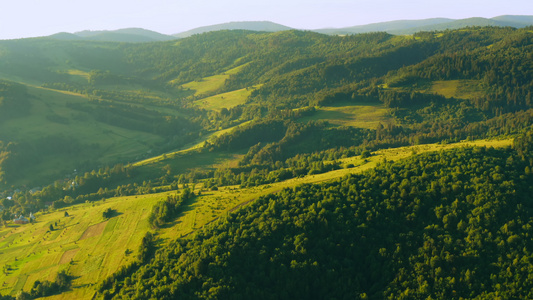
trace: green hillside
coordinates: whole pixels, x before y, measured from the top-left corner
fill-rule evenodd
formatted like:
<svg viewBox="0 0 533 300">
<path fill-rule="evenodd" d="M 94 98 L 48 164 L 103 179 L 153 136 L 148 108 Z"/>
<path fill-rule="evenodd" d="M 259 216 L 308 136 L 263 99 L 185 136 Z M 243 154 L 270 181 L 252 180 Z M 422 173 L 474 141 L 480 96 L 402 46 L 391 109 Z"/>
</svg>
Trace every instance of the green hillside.
<svg viewBox="0 0 533 300">
<path fill-rule="evenodd" d="M 509 149 L 465 148 L 419 155 L 398 163 L 384 163 L 373 170 L 320 185 L 303 185 L 263 197 L 205 228 L 190 238 L 179 239 L 163 250 L 149 263 L 135 272 L 107 280 L 100 288 L 103 297 L 121 299 L 153 297 L 232 298 L 242 297 L 299 299 L 308 298 L 391 298 L 400 299 L 423 298 L 527 298 L 532 296 L 528 276 L 531 270 L 531 254 L 528 229 L 531 224 L 531 204 L 528 200 L 531 192 L 531 173 L 523 170 L 530 163 L 521 159 L 517 152 Z"/>
<path fill-rule="evenodd" d="M 140 243 L 146 232 L 155 230 L 147 223 L 153 206 L 173 193 L 165 192 L 154 194 L 124 197 L 103 198 L 99 200 L 55 210 L 35 214 L 36 218 L 34 224 L 20 225 L 10 224 L 0 231 L 0 250 L 2 254 L 0 264 L 8 266 L 9 270 L 0 279 L 5 283 L 0 291 L 1 294 L 15 293 L 22 288 L 28 292 L 37 280 L 48 280 L 53 281 L 57 273 L 64 270 L 75 277 L 70 291 L 54 297 L 54 299 L 89 298 L 96 292 L 95 286 L 122 267 L 134 263 L 140 252 Z M 328 181 L 351 174 L 358 174 L 374 167 L 385 159 L 390 161 L 411 157 L 414 151 L 419 153 L 440 151 L 464 147 L 478 146 L 507 147 L 511 144 L 511 140 L 494 140 L 445 145 L 429 145 L 389 149 L 375 152 L 372 157 L 365 160 L 358 155 L 340 160 L 344 166 L 351 164 L 358 167 L 346 168 L 320 174 L 307 176 L 255 187 L 243 188 L 236 186 L 230 186 L 214 191 L 205 191 L 205 184 L 199 184 L 195 192 L 204 191 L 192 201 L 185 203 L 180 216 L 170 226 L 166 226 L 156 231 L 162 244 L 166 244 L 181 236 L 188 236 L 202 227 L 219 219 L 262 196 L 306 183 L 314 183 Z M 103 212 L 109 209 L 116 210 L 116 215 L 108 219 L 103 217 Z M 54 228 L 51 232 L 50 225 Z"/>
<path fill-rule="evenodd" d="M 1 253 L 0 264 L 4 267 L 4 271 L 0 276 L 0 280 L 4 283 L 0 290 L 1 294 L 15 294 L 22 289 L 28 291 L 33 287 L 35 281 L 53 280 L 58 272 L 65 270 L 76 277 L 73 281 L 73 292 L 68 296 L 80 299 L 90 298 L 95 291 L 85 288 L 98 283 L 118 270 L 121 266 L 129 264 L 137 258 L 142 238 L 150 228 L 147 219 L 152 206 L 166 195 L 151 195 L 147 196 L 108 199 L 49 212 L 37 213 L 35 223 L 24 225 L 10 225 L 0 230 L 1 240 L 0 249 Z M 118 214 L 106 220 L 101 214 L 108 208 L 115 210 Z"/>
<path fill-rule="evenodd" d="M 341 36 L 331 36 L 294 30 L 271 32 L 236 30 L 209 32 L 177 40 L 141 43 L 126 43 L 46 38 L 0 41 L 0 214 L 3 222 L 0 231 L 0 264 L 4 269 L 0 295 L 65 298 L 174 298 L 179 294 L 191 298 L 305 298 L 446 298 L 529 298 L 528 278 L 530 246 L 527 241 L 529 183 L 531 174 L 531 134 L 533 127 L 533 32 L 530 28 L 468 27 L 460 29 L 395 36 L 382 32 Z M 15 225 L 14 218 L 32 213 L 38 217 L 34 224 Z M 483 258 L 492 263 L 489 267 L 481 265 Z M 517 258 L 523 265 L 511 266 Z"/>
</svg>

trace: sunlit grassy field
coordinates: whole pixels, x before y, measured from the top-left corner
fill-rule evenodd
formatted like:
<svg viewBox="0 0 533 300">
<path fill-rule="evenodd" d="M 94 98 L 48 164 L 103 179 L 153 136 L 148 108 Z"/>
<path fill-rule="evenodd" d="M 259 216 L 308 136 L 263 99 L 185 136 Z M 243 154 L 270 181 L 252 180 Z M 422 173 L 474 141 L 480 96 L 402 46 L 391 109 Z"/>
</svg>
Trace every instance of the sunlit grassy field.
<svg viewBox="0 0 533 300">
<path fill-rule="evenodd" d="M 431 87 L 426 92 L 438 94 L 448 98 L 455 97 L 453 98 L 467 99 L 471 99 L 483 96 L 484 94 L 483 90 L 480 86 L 480 82 L 475 80 L 450 80 L 446 81 L 433 81 Z"/>
<path fill-rule="evenodd" d="M 11 224 L 0 229 L 0 265 L 9 267 L 9 272 L 0 274 L 0 293 L 8 294 L 21 289 L 30 290 L 35 280 L 53 280 L 59 271 L 67 270 L 74 278 L 72 291 L 53 298 L 70 299 L 90 299 L 94 291 L 94 285 L 114 272 L 121 266 L 133 261 L 138 253 L 138 249 L 143 236 L 150 229 L 147 219 L 153 205 L 165 197 L 165 193 L 150 195 L 115 198 L 74 206 L 49 213 L 38 213 L 34 224 L 17 225 Z M 102 212 L 109 207 L 117 211 L 117 215 L 109 219 L 103 219 Z M 50 232 L 50 224 L 55 228 Z M 65 210 L 70 215 L 65 217 Z"/>
<path fill-rule="evenodd" d="M 230 78 L 230 75 L 238 73 L 246 64 L 234 68 L 227 71 L 222 74 L 218 74 L 216 75 L 203 78 L 200 80 L 187 83 L 182 85 L 182 88 L 186 89 L 190 89 L 195 91 L 194 95 L 196 96 L 203 95 L 209 93 L 214 92 L 223 87 L 226 79 Z M 173 83 L 172 81 L 169 83 Z"/>
<path fill-rule="evenodd" d="M 152 164 L 162 164 L 166 162 L 164 161 L 175 159 L 181 157 L 186 153 L 200 148 L 204 146 L 206 141 L 209 141 L 229 132 L 240 126 L 250 123 L 252 121 L 247 121 L 235 126 L 221 130 L 216 131 L 209 134 L 205 135 L 191 144 L 183 145 L 185 146 L 181 149 L 160 155 L 155 156 L 133 163 L 132 166 L 137 167 L 142 166 L 146 166 Z"/>
<path fill-rule="evenodd" d="M 234 107 L 238 105 L 244 104 L 255 88 L 254 87 L 250 88 L 246 88 L 216 95 L 195 101 L 195 104 L 197 107 L 209 110 L 219 111 L 224 108 L 228 109 Z"/>
<path fill-rule="evenodd" d="M 333 106 L 327 106 L 317 107 L 315 112 L 312 116 L 306 117 L 300 119 L 301 122 L 306 122 L 310 120 L 322 120 L 327 121 L 331 124 L 341 126 L 351 126 L 361 128 L 375 129 L 379 123 L 383 124 L 393 122 L 393 118 L 390 117 L 388 109 L 383 104 L 356 104 L 343 103 Z"/>
</svg>

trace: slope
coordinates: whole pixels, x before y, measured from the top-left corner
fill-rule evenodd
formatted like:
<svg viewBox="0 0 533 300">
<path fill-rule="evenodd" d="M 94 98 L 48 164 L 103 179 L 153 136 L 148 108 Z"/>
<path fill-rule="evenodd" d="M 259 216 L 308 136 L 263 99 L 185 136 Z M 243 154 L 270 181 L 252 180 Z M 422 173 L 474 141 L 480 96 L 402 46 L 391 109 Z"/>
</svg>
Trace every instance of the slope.
<svg viewBox="0 0 533 300">
<path fill-rule="evenodd" d="M 0 262 L 4 267 L 4 272 L 0 275 L 0 279 L 4 283 L 0 289 L 1 294 L 15 294 L 21 290 L 30 291 L 35 281 L 52 280 L 59 271 L 64 270 L 76 277 L 73 282 L 73 289 L 68 295 L 77 299 L 90 299 L 94 292 L 87 288 L 117 271 L 121 266 L 129 264 L 136 259 L 142 238 L 150 228 L 147 219 L 152 206 L 166 196 L 166 194 L 153 195 L 106 199 L 99 201 L 70 207 L 67 209 L 44 212 L 35 214 L 36 220 L 30 224 L 20 225 L 11 224 L 0 229 Z M 103 218 L 102 213 L 108 209 L 113 209 L 116 213 L 110 218 Z"/>
<path fill-rule="evenodd" d="M 0 280 L 5 282 L 0 291 L 1 294 L 13 294 L 22 289 L 29 292 L 36 280 L 53 280 L 55 274 L 62 270 L 66 270 L 75 277 L 71 291 L 52 297 L 52 299 L 88 299 L 94 296 L 96 286 L 109 276 L 135 261 L 140 251 L 141 239 L 149 231 L 154 230 L 148 225 L 149 214 L 155 204 L 174 192 L 163 192 L 154 194 L 120 197 L 105 198 L 65 208 L 36 214 L 36 222 L 32 224 L 20 225 L 9 224 L 0 231 L 0 250 L 2 254 L 0 262 L 8 267 L 8 271 L 1 275 Z M 177 237 L 194 237 L 193 233 L 237 210 L 245 206 L 253 204 L 256 199 L 272 193 L 277 193 L 286 188 L 294 188 L 306 183 L 316 183 L 333 180 L 351 174 L 358 174 L 373 168 L 385 161 L 394 161 L 412 157 L 414 153 L 435 152 L 474 146 L 505 147 L 511 145 L 511 140 L 476 141 L 445 145 L 425 145 L 384 150 L 374 152 L 371 157 L 365 158 L 358 156 L 345 158 L 340 161 L 345 168 L 316 175 L 311 175 L 270 184 L 251 187 L 228 186 L 215 191 L 207 191 L 202 183 L 195 186 L 195 192 L 202 194 L 182 206 L 182 212 L 174 222 L 158 230 L 159 247 L 164 248 Z M 108 219 L 101 214 L 108 209 L 116 211 L 115 215 Z M 51 232 L 50 225 L 54 228 Z"/>
<path fill-rule="evenodd" d="M 122 117 L 122 123 L 107 118 L 114 115 L 118 117 L 121 112 L 132 112 L 136 110 L 133 106 L 125 106 L 111 110 L 101 103 L 90 101 L 86 95 L 65 92 L 31 86 L 27 86 L 29 98 L 30 111 L 25 115 L 3 121 L 0 125 L 1 131 L 0 140 L 13 142 L 17 142 L 20 154 L 31 156 L 31 160 L 22 158 L 17 164 L 16 171 L 9 172 L 9 178 L 4 178 L 9 184 L 37 186 L 48 181 L 52 178 L 60 178 L 66 174 L 72 174 L 73 169 L 85 169 L 92 166 L 111 164 L 133 160 L 158 147 L 166 140 L 160 133 L 145 129 L 139 126 L 135 127 L 133 120 Z M 151 123 L 159 113 L 152 109 Z M 144 108 L 142 112 L 151 113 Z"/>
<path fill-rule="evenodd" d="M 319 185 L 304 185 L 261 198 L 243 209 L 233 213 L 187 239 L 180 239 L 161 252 L 148 264 L 111 288 L 104 287 L 99 291 L 105 296 L 114 296 L 119 299 L 133 297 L 173 297 L 177 295 L 203 298 L 235 296 L 263 298 L 270 294 L 285 298 L 333 297 L 368 298 L 403 298 L 492 297 L 498 295 L 509 297 L 532 296 L 527 277 L 516 281 L 514 274 L 527 274 L 532 267 L 528 261 L 531 254 L 528 246 L 527 229 L 531 221 L 531 206 L 526 199 L 531 190 L 531 174 L 523 171 L 528 162 L 520 159 L 516 151 L 508 149 L 464 148 L 455 150 L 421 154 L 396 163 L 384 163 L 372 171 Z M 523 262 L 517 268 L 515 258 Z M 171 276 L 173 281 L 164 281 Z"/>
</svg>

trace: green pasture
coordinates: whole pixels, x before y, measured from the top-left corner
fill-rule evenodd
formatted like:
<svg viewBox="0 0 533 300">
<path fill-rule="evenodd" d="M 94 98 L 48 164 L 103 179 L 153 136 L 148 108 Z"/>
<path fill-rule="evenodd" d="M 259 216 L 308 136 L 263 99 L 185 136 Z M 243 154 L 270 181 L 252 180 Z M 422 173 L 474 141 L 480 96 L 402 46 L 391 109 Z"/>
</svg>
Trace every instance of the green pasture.
<svg viewBox="0 0 533 300">
<path fill-rule="evenodd" d="M 311 120 L 322 120 L 327 121 L 331 124 L 341 126 L 349 126 L 361 128 L 375 129 L 379 123 L 388 123 L 393 122 L 393 118 L 390 117 L 388 109 L 382 104 L 377 105 L 375 104 L 355 104 L 346 103 L 337 105 L 317 107 L 315 112 L 310 116 L 304 117 L 299 120 L 302 122 L 307 122 Z"/>
<path fill-rule="evenodd" d="M 179 159 L 185 157 L 184 154 L 202 148 L 205 144 L 206 141 L 209 141 L 214 139 L 233 130 L 238 127 L 249 123 L 252 121 L 247 121 L 235 126 L 221 130 L 216 131 L 205 135 L 193 143 L 186 145 L 181 149 L 160 155 L 152 157 L 133 163 L 132 166 L 137 167 L 142 166 L 146 166 L 152 164 L 158 164 L 160 165 L 164 163 L 168 160 Z M 200 159 L 200 162 L 204 162 L 204 159 Z"/>
<path fill-rule="evenodd" d="M 64 73 L 71 75 L 70 78 L 73 81 L 80 84 L 87 84 L 89 81 L 90 74 L 88 72 L 76 69 L 69 69 Z"/>
<path fill-rule="evenodd" d="M 203 78 L 197 81 L 190 82 L 182 85 L 181 87 L 184 89 L 189 89 L 195 91 L 194 95 L 197 96 L 215 92 L 224 86 L 225 82 L 230 76 L 230 75 L 238 73 L 246 64 L 245 64 L 229 70 L 221 74 L 216 75 Z M 175 83 L 175 81 L 170 81 L 171 84 Z"/>
<path fill-rule="evenodd" d="M 422 82 L 417 82 L 414 90 L 422 93 L 433 94 L 437 94 L 447 98 L 470 99 L 485 96 L 485 88 L 480 80 L 442 80 L 440 81 Z M 387 83 L 380 86 L 389 90 L 405 91 L 413 91 L 413 86 L 403 87 L 389 87 Z"/>
<path fill-rule="evenodd" d="M 224 108 L 228 109 L 246 103 L 246 101 L 256 87 L 252 87 L 250 88 L 246 88 L 233 91 L 216 95 L 198 100 L 193 103 L 198 107 L 209 110 L 219 111 Z"/>
<path fill-rule="evenodd" d="M 202 95 L 207 93 L 216 91 L 224 86 L 225 80 L 229 78 L 229 75 L 225 74 L 216 75 L 204 78 L 198 81 L 195 81 L 188 83 L 182 85 L 182 88 L 187 89 L 194 90 L 194 96 Z"/>
<path fill-rule="evenodd" d="M 121 267 L 133 261 L 138 253 L 138 248 L 145 233 L 150 230 L 147 218 L 153 205 L 166 197 L 166 193 L 116 198 L 78 205 L 52 212 L 36 214 L 36 222 L 32 224 L 17 225 L 9 223 L 7 227 L 0 228 L 0 266 L 9 266 L 9 271 L 0 273 L 0 294 L 12 294 L 21 288 L 29 291 L 36 280 L 53 280 L 58 271 L 67 270 L 74 278 L 72 291 L 52 298 L 57 299 L 90 299 L 94 293 L 94 286 Z M 108 207 L 117 211 L 117 215 L 107 220 L 101 216 Z M 55 230 L 48 230 L 51 223 Z M 70 215 L 65 218 L 65 210 Z M 131 253 L 127 254 L 125 249 L 129 249 Z"/>
<path fill-rule="evenodd" d="M 443 96 L 447 98 L 451 98 L 451 97 L 463 99 L 471 99 L 483 96 L 484 94 L 480 81 L 474 80 L 449 80 L 447 81 L 436 81 L 432 82 L 431 87 L 425 92 L 430 93 L 435 93 Z"/>
<path fill-rule="evenodd" d="M 136 174 L 140 174 L 145 180 L 156 177 L 160 177 L 164 175 L 163 167 L 170 167 L 171 173 L 174 174 L 181 174 L 192 171 L 193 169 L 200 170 L 216 169 L 217 167 L 224 166 L 237 166 L 238 161 L 239 161 L 245 153 L 232 153 L 210 152 L 198 152 L 193 151 L 182 153 L 177 152 L 172 154 L 159 156 L 159 159 L 138 166 L 135 170 Z"/>
</svg>

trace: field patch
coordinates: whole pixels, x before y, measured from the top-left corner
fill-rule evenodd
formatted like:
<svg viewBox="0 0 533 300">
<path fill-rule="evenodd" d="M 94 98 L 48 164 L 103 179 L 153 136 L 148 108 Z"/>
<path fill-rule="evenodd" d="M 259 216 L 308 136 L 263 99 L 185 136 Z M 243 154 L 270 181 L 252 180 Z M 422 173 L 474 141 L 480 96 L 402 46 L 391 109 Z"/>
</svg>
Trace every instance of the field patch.
<svg viewBox="0 0 533 300">
<path fill-rule="evenodd" d="M 85 84 L 89 82 L 90 74 L 87 72 L 80 70 L 74 69 L 70 69 L 66 71 L 66 73 L 74 77 L 74 78 L 78 80 L 75 80 L 81 83 L 85 83 Z"/>
<path fill-rule="evenodd" d="M 230 76 L 230 75 L 238 73 L 246 64 L 226 71 L 222 74 L 206 77 L 199 80 L 187 83 L 182 85 L 182 89 L 189 89 L 195 91 L 194 95 L 197 96 L 206 94 L 211 93 L 216 91 L 224 86 L 225 82 Z M 169 83 L 174 83 L 174 80 Z"/>
<path fill-rule="evenodd" d="M 221 130 L 213 132 L 209 134 L 205 135 L 191 144 L 185 145 L 181 150 L 174 151 L 142 160 L 132 164 L 132 166 L 136 167 L 141 166 L 145 166 L 158 163 L 160 164 L 167 160 L 181 159 L 180 155 L 202 148 L 205 144 L 205 142 L 213 140 L 222 135 L 232 131 L 236 128 L 250 123 L 252 121 L 247 121 L 235 126 Z"/>
<path fill-rule="evenodd" d="M 389 110 L 382 104 L 377 105 L 359 104 L 354 105 L 352 104 L 339 104 L 341 105 L 318 107 L 316 110 L 311 116 L 301 118 L 300 121 L 305 122 L 312 120 L 322 120 L 327 121 L 331 124 L 341 126 L 349 126 L 361 128 L 375 129 L 379 123 L 389 123 L 393 122 L 393 118 L 389 114 Z"/>
<path fill-rule="evenodd" d="M 59 262 L 59 264 L 63 264 L 71 262 L 75 256 L 78 252 L 79 251 L 79 247 L 78 249 L 74 249 L 64 252 Z"/>
<path fill-rule="evenodd" d="M 107 221 L 90 226 L 84 233 L 83 233 L 79 240 L 81 241 L 82 240 L 87 239 L 92 237 L 101 235 L 103 232 L 107 224 Z"/>
<path fill-rule="evenodd" d="M 474 80 L 448 80 L 446 81 L 436 81 L 432 82 L 431 87 L 425 92 L 430 93 L 435 93 L 443 96 L 447 98 L 473 99 L 474 98 L 483 96 L 484 94 L 480 81 Z"/>
<path fill-rule="evenodd" d="M 113 198 L 81 204 L 55 211 L 35 214 L 37 222 L 15 227 L 0 227 L 0 266 L 9 266 L 9 271 L 0 273 L 0 279 L 5 285 L 0 284 L 0 293 L 14 295 L 22 288 L 26 291 L 30 290 L 36 280 L 53 280 L 59 271 L 66 270 L 74 277 L 72 290 L 60 295 L 54 296 L 50 299 L 91 299 L 97 283 L 123 266 L 130 263 L 136 258 L 142 238 L 151 228 L 147 219 L 153 205 L 166 197 L 167 193 Z M 102 220 L 102 212 L 109 208 L 121 213 L 107 221 Z M 55 230 L 49 231 L 49 224 L 54 224 Z M 64 217 L 65 210 L 69 213 L 70 217 Z M 126 249 L 130 250 L 127 254 Z"/>
<path fill-rule="evenodd" d="M 254 86 L 256 87 L 247 88 L 220 94 L 195 101 L 194 103 L 197 107 L 209 110 L 219 111 L 224 108 L 228 109 L 245 103 L 248 98 L 251 94 L 258 86 Z"/>
<path fill-rule="evenodd" d="M 204 78 L 200 80 L 187 83 L 182 85 L 182 88 L 187 89 L 194 90 L 194 95 L 197 96 L 216 91 L 224 86 L 225 80 L 229 78 L 229 75 L 224 74 L 222 75 L 216 75 Z"/>
<path fill-rule="evenodd" d="M 234 153 L 199 152 L 198 152 L 192 152 L 181 154 L 179 153 L 161 157 L 161 159 L 142 163 L 138 165 L 137 172 L 148 179 L 154 176 L 162 176 L 163 174 L 162 167 L 170 167 L 171 173 L 175 175 L 184 173 L 194 169 L 201 170 L 213 169 L 217 166 L 222 166 L 235 165 L 242 157 L 243 153 L 234 154 Z"/>
</svg>

